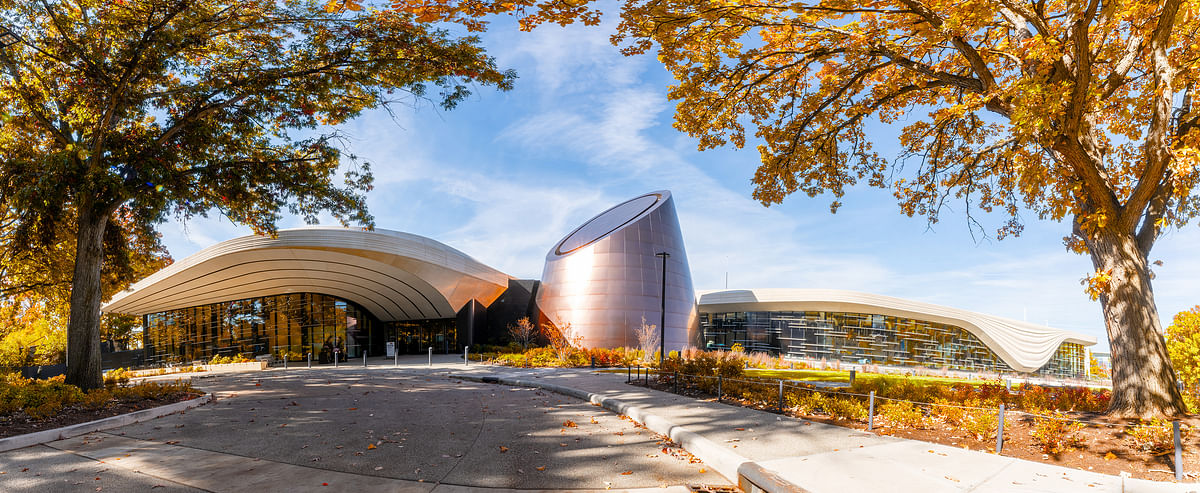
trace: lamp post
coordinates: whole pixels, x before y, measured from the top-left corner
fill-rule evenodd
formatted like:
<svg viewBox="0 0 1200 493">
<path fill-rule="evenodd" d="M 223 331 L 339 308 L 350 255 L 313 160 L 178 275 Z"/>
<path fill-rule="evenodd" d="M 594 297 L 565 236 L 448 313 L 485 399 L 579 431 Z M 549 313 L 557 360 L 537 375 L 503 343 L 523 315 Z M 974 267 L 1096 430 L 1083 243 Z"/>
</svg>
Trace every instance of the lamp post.
<svg viewBox="0 0 1200 493">
<path fill-rule="evenodd" d="M 7 48 L 21 42 L 21 38 L 19 36 L 6 26 L 0 25 L 0 48 Z"/>
<path fill-rule="evenodd" d="M 661 306 L 660 315 L 660 341 L 659 368 L 661 369 L 663 365 L 663 361 L 665 357 L 665 296 L 667 260 L 671 255 L 666 252 L 659 252 L 654 255 L 662 259 L 662 279 L 660 299 Z"/>
</svg>

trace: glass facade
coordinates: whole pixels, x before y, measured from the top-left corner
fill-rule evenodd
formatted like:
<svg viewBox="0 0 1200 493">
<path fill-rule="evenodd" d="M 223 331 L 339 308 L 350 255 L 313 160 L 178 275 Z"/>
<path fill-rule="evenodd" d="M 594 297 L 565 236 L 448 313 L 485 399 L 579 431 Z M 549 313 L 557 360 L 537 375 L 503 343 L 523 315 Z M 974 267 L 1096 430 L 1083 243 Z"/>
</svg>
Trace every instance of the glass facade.
<svg viewBox="0 0 1200 493">
<path fill-rule="evenodd" d="M 957 370 L 1014 373 L 1013 369 L 1002 360 L 974 335 L 960 327 L 899 317 L 861 313 L 764 311 L 754 312 L 704 313 L 700 315 L 705 347 L 709 349 L 726 349 L 739 342 L 747 351 L 759 351 L 805 359 L 821 359 L 854 363 L 953 369 Z M 1063 343 L 1047 364 L 1035 372 L 1043 375 L 1067 378 L 1084 378 L 1084 348 L 1079 344 Z"/>
<path fill-rule="evenodd" d="M 305 361 L 310 353 L 315 363 L 331 363 L 336 353 L 338 360 L 385 355 L 385 341 L 396 341 L 399 352 L 422 352 L 433 346 L 438 353 L 459 350 L 455 320 L 449 319 L 381 323 L 371 314 L 354 303 L 333 296 L 311 293 L 301 293 L 252 298 L 148 314 L 144 320 L 144 343 L 147 364 L 154 365 L 207 361 L 218 355 L 227 356 L 239 354 L 249 357 L 270 354 L 293 361 Z"/>
</svg>

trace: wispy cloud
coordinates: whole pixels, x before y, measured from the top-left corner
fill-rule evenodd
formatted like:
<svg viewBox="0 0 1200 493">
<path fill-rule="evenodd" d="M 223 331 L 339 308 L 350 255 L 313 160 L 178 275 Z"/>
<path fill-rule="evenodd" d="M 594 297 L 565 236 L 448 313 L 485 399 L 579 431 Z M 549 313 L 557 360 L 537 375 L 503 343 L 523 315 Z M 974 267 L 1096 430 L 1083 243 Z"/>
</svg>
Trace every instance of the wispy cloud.
<svg viewBox="0 0 1200 493">
<path fill-rule="evenodd" d="M 933 233 L 921 221 L 902 217 L 888 192 L 852 190 L 841 213 L 829 215 L 826 199 L 792 198 L 782 205 L 766 209 L 749 197 L 749 180 L 758 159 L 754 151 L 695 151 L 695 142 L 671 128 L 673 106 L 666 98 L 666 76 L 651 57 L 624 58 L 607 41 L 609 29 L 547 27 L 531 33 L 495 31 L 485 38 L 501 66 L 517 68 L 522 76 L 513 92 L 499 95 L 486 89 L 454 111 L 443 113 L 427 107 L 369 114 L 345 127 L 355 153 L 375 164 L 376 188 L 368 200 L 380 228 L 398 229 L 435 238 L 514 276 L 538 279 L 546 252 L 570 230 L 617 202 L 651 190 L 670 189 L 675 196 L 696 288 L 705 289 L 728 287 L 819 287 L 865 291 L 941 304 L 1062 327 L 1105 338 L 1098 305 L 1085 297 L 1077 281 L 1091 268 L 1087 259 L 1066 253 L 1058 240 L 1065 231 L 1059 224 L 1032 223 L 1022 239 L 975 245 L 964 227 L 949 219 Z M 1200 231 L 1193 227 L 1165 238 L 1154 256 L 1165 261 L 1155 286 L 1164 319 L 1200 301 L 1195 295 L 1200 264 L 1193 252 L 1200 243 Z M 224 220 L 210 219 L 164 226 L 164 239 L 178 258 L 210 244 L 249 232 Z M 289 217 L 285 227 L 301 222 Z"/>
</svg>

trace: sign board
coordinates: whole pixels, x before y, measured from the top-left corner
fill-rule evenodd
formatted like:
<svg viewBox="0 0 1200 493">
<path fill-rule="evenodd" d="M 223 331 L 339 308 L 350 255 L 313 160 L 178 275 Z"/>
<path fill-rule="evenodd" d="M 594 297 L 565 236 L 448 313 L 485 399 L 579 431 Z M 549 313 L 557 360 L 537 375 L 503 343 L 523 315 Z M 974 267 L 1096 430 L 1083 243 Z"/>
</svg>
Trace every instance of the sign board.
<svg viewBox="0 0 1200 493">
<path fill-rule="evenodd" d="M 386 357 L 395 357 L 396 353 L 396 344 L 393 340 L 386 343 Z"/>
</svg>

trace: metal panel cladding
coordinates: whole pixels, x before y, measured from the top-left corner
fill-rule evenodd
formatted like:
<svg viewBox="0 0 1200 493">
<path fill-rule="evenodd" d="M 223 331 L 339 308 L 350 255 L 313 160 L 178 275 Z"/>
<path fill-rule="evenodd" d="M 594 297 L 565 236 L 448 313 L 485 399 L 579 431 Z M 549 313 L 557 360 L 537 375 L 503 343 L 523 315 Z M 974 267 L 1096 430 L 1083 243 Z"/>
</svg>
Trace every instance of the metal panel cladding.
<svg viewBox="0 0 1200 493">
<path fill-rule="evenodd" d="M 662 292 L 663 260 L 655 255 L 663 251 L 669 254 L 666 264 L 666 346 L 668 351 L 694 345 L 698 329 L 696 301 L 684 244 L 673 200 L 669 191 L 656 191 L 623 202 L 594 217 L 573 231 L 556 244 L 547 255 L 537 302 L 540 311 L 559 327 L 569 323 L 583 338 L 583 345 L 589 347 L 638 347 L 635 330 L 643 322 L 657 326 L 660 322 Z"/>
</svg>

